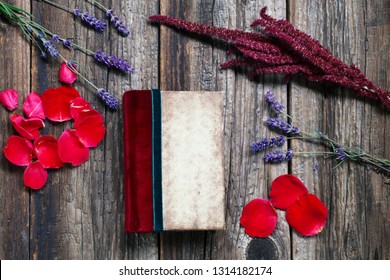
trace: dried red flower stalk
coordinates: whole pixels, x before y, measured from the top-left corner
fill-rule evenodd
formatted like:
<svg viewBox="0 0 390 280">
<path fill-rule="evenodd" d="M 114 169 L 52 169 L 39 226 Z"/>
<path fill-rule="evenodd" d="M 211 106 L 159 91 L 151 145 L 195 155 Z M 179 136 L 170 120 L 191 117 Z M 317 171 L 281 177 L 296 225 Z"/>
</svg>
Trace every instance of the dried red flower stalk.
<svg viewBox="0 0 390 280">
<path fill-rule="evenodd" d="M 152 21 L 157 22 L 193 33 L 209 36 L 227 41 L 233 45 L 233 50 L 244 57 L 243 59 L 234 59 L 222 64 L 222 68 L 247 67 L 252 68 L 251 77 L 262 74 L 271 73 L 285 74 L 290 76 L 299 74 L 311 81 L 331 83 L 351 89 L 358 95 L 382 102 L 386 108 L 390 108 L 390 92 L 382 89 L 372 83 L 356 65 L 348 66 L 334 56 L 316 40 L 303 32 L 295 28 L 285 20 L 277 20 L 266 14 L 266 6 L 260 11 L 260 18 L 252 23 L 251 27 L 262 26 L 262 33 L 242 31 L 210 26 L 161 15 L 154 15 L 148 18 Z"/>
</svg>

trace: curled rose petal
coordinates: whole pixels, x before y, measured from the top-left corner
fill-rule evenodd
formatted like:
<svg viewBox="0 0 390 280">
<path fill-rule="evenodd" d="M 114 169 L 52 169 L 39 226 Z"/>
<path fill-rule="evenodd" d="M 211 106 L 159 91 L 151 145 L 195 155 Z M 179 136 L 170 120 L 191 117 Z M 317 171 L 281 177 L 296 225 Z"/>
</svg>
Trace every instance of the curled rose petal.
<svg viewBox="0 0 390 280">
<path fill-rule="evenodd" d="M 39 95 L 35 92 L 31 92 L 26 98 L 24 103 L 23 106 L 23 110 L 25 114 L 28 118 L 35 117 L 42 119 L 45 119 L 45 115 L 44 113 L 42 101 L 40 95 Z"/>
<path fill-rule="evenodd" d="M 27 166 L 32 162 L 33 156 L 33 146 L 31 142 L 24 138 L 19 136 L 14 136 L 14 135 L 9 137 L 7 143 L 3 149 L 4 154 L 7 159 L 12 163 L 18 166 Z"/>
<path fill-rule="evenodd" d="M 71 115 L 73 119 L 76 119 L 79 113 L 83 111 L 83 112 L 87 111 L 92 110 L 90 103 L 88 103 L 85 99 L 81 97 L 77 97 L 70 102 L 70 109 Z"/>
<path fill-rule="evenodd" d="M 287 209 L 286 214 L 286 219 L 289 225 L 296 231 L 300 234 L 304 236 L 312 236 L 320 233 L 325 226 L 328 215 L 328 211 L 325 205 L 315 195 L 306 193 L 302 195 Z"/>
<path fill-rule="evenodd" d="M 71 70 L 68 66 L 66 62 L 62 62 L 62 64 L 61 64 L 58 78 L 60 82 L 70 85 L 77 79 L 77 74 Z"/>
<path fill-rule="evenodd" d="M 254 199 L 245 206 L 242 212 L 242 215 L 240 219 L 240 224 L 244 227 L 247 234 L 252 237 L 259 237 L 264 238 L 269 236 L 274 230 L 277 222 L 278 216 L 275 210 L 269 201 L 264 199 Z"/>
<path fill-rule="evenodd" d="M 18 107 L 18 92 L 12 89 L 8 89 L 1 92 L 0 93 L 0 104 L 7 108 L 10 112 Z"/>
<path fill-rule="evenodd" d="M 75 89 L 71 87 L 67 86 L 61 86 L 58 88 L 50 88 L 43 92 L 41 96 L 42 101 L 45 115 L 49 119 L 53 121 L 59 122 L 66 121 L 72 119 L 70 111 L 70 101 L 77 97 L 80 97 L 79 92 Z"/>
<path fill-rule="evenodd" d="M 308 193 L 308 191 L 306 187 L 299 178 L 289 174 L 285 174 L 278 177 L 272 182 L 270 194 L 270 200 L 274 207 L 282 210 L 286 210 L 291 204 L 295 202 L 298 197 L 303 194 Z"/>
<path fill-rule="evenodd" d="M 40 133 L 40 128 L 44 127 L 44 123 L 42 119 L 34 117 L 27 119 L 17 114 L 13 114 L 9 117 L 10 119 L 12 124 L 15 129 L 20 135 L 29 140 L 34 140 L 39 137 Z"/>
<path fill-rule="evenodd" d="M 36 190 L 41 189 L 47 181 L 48 175 L 47 171 L 45 170 L 43 166 L 39 161 L 36 161 L 27 166 L 25 170 L 24 175 L 24 183 L 26 186 Z"/>
<path fill-rule="evenodd" d="M 58 168 L 62 167 L 64 163 L 63 162 L 60 158 L 58 152 L 58 144 L 57 139 L 51 136 L 42 136 L 34 141 L 34 147 L 37 158 L 41 163 L 44 168 Z"/>
<path fill-rule="evenodd" d="M 77 135 L 85 147 L 95 147 L 101 142 L 105 135 L 105 131 L 104 120 L 102 116 L 98 111 L 94 110 L 89 110 L 91 111 L 80 112 L 75 120 L 74 126 Z"/>
<path fill-rule="evenodd" d="M 89 149 L 84 146 L 80 141 L 75 131 L 69 129 L 64 131 L 61 135 L 58 140 L 58 151 L 60 159 L 64 162 L 70 163 L 74 166 L 78 166 L 85 162 L 89 159 Z"/>
</svg>

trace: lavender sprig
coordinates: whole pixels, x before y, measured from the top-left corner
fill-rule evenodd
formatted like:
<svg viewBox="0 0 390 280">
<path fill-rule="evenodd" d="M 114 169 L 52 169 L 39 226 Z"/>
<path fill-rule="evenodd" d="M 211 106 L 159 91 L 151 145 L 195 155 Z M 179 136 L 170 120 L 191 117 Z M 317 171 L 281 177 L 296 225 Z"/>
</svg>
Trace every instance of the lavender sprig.
<svg viewBox="0 0 390 280">
<path fill-rule="evenodd" d="M 103 22 L 87 12 L 82 12 L 79 8 L 75 8 L 73 14 L 74 12 L 74 15 L 81 18 L 81 20 L 90 26 L 94 28 L 98 32 L 103 32 L 106 26 L 106 23 Z"/>
<path fill-rule="evenodd" d="M 334 157 L 339 163 L 334 168 L 338 167 L 347 160 L 354 161 L 367 165 L 374 166 L 374 169 L 387 175 L 390 175 L 390 160 L 386 159 L 381 159 L 367 154 L 359 148 L 352 147 L 348 147 L 341 145 L 324 134 L 318 131 L 314 133 L 309 133 L 301 130 L 297 127 L 295 127 L 280 118 L 270 118 L 266 120 L 265 124 L 272 129 L 280 131 L 286 135 L 292 136 L 285 139 L 289 140 L 297 139 L 302 140 L 315 141 L 328 147 L 331 151 L 307 152 L 294 152 L 295 155 L 324 155 Z M 264 155 L 264 163 L 278 163 L 291 160 L 293 154 L 291 150 L 284 151 L 280 150 L 276 150 Z M 272 109 L 279 113 L 282 113 L 292 120 L 293 118 L 285 113 L 283 105 L 276 101 L 276 97 L 270 90 L 265 95 L 265 100 L 270 107 Z M 266 138 L 250 146 L 252 151 L 261 151 L 265 149 L 277 146 L 279 147 L 283 145 L 276 145 L 276 140 L 271 141 Z"/>
<path fill-rule="evenodd" d="M 268 118 L 266 121 L 266 125 L 271 128 L 279 131 L 285 134 L 286 135 L 293 136 L 301 134 L 298 127 L 295 127 L 285 121 L 281 119 L 275 118 Z"/>
<path fill-rule="evenodd" d="M 266 92 L 265 97 L 266 102 L 267 102 L 271 109 L 275 110 L 277 113 L 281 113 L 285 108 L 282 104 L 277 101 L 276 97 L 272 91 L 270 90 Z"/>
<path fill-rule="evenodd" d="M 123 37 L 125 37 L 129 36 L 130 32 L 126 27 L 123 22 L 124 21 L 121 21 L 119 17 L 114 15 L 112 9 L 110 9 L 106 11 L 106 16 L 110 21 L 113 25 L 116 30 L 117 28 L 118 33 Z"/>
<path fill-rule="evenodd" d="M 279 135 L 278 137 L 269 139 L 265 138 L 253 144 L 252 143 L 251 150 L 253 152 L 257 152 L 265 150 L 269 148 L 275 147 L 279 147 L 283 145 L 284 144 L 286 140 L 284 136 L 283 135 Z"/>
<path fill-rule="evenodd" d="M 134 73 L 134 68 L 131 66 L 129 64 L 126 60 L 119 58 L 113 55 L 109 55 L 104 52 L 100 50 L 97 50 L 94 56 L 95 60 L 105 65 L 110 68 L 111 67 L 126 73 Z"/>
<path fill-rule="evenodd" d="M 284 161 L 290 161 L 292 158 L 293 154 L 291 150 L 290 149 L 286 151 L 281 150 L 277 150 L 267 153 L 264 157 L 264 162 L 267 163 L 280 163 Z"/>
<path fill-rule="evenodd" d="M 119 105 L 119 103 L 117 99 L 103 88 L 101 88 L 97 90 L 97 94 L 108 107 L 115 110 L 118 109 Z"/>
<path fill-rule="evenodd" d="M 54 58 L 58 57 L 60 53 L 59 52 L 54 46 L 52 42 L 49 40 L 45 40 L 43 37 L 42 39 L 43 45 L 47 53 L 48 53 Z"/>
</svg>

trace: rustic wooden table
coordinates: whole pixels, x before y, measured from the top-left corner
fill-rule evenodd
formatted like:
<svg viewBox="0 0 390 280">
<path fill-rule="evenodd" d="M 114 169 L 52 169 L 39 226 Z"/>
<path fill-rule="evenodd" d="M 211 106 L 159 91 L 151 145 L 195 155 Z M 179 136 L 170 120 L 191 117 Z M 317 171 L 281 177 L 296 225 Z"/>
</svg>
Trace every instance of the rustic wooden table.
<svg viewBox="0 0 390 280">
<path fill-rule="evenodd" d="M 345 164 L 334 170 L 335 160 L 319 157 L 294 157 L 290 164 L 264 165 L 261 156 L 250 154 L 250 144 L 257 139 L 271 134 L 261 123 L 269 115 L 263 101 L 263 93 L 271 88 L 288 107 L 290 112 L 302 126 L 314 127 L 348 146 L 357 146 L 379 157 L 390 158 L 390 120 L 387 111 L 377 103 L 358 98 L 347 89 L 311 83 L 296 77 L 288 84 L 283 83 L 283 77 L 270 75 L 253 80 L 248 79 L 245 73 L 232 70 L 220 70 L 219 65 L 227 60 L 227 46 L 223 42 L 204 39 L 149 23 L 148 16 L 160 13 L 210 25 L 248 30 L 264 5 L 269 7 L 268 13 L 275 18 L 286 18 L 296 27 L 316 38 L 336 56 L 348 64 L 355 63 L 379 86 L 390 90 L 390 4 L 388 0 L 348 1 L 268 1 L 196 0 L 192 1 L 162 0 L 100 1 L 118 11 L 132 31 L 131 37 L 124 39 L 111 30 L 99 35 L 79 23 L 71 14 L 36 1 L 12 0 L 7 1 L 33 13 L 39 23 L 60 34 L 66 34 L 93 50 L 101 49 L 126 58 L 136 69 L 135 74 L 127 76 L 108 71 L 80 52 L 63 52 L 67 58 L 75 59 L 84 65 L 95 83 L 105 87 L 119 98 L 127 89 L 200 90 L 225 90 L 225 139 L 226 230 L 218 231 L 165 232 L 161 234 L 124 234 L 122 112 L 106 110 L 86 83 L 78 81 L 74 87 L 104 115 L 107 129 L 106 139 L 91 154 L 90 160 L 79 167 L 49 171 L 49 178 L 45 187 L 37 192 L 23 186 L 23 168 L 12 165 L 1 154 L 0 221 L 0 259 L 302 259 L 390 259 L 390 200 L 385 180 L 381 175 L 354 163 Z M 243 206 L 255 197 L 267 198 L 271 181 L 278 176 L 288 172 L 304 180 L 310 190 L 321 198 L 330 209 L 326 228 L 317 237 L 303 238 L 290 229 L 284 220 L 282 211 L 276 231 L 267 239 L 252 239 L 245 234 L 239 220 Z M 19 103 L 31 91 L 42 93 L 46 88 L 60 86 L 57 77 L 60 62 L 55 60 L 44 61 L 39 56 L 39 52 L 26 41 L 17 27 L 1 24 L 0 29 L 0 90 L 14 87 L 20 94 Z M 4 146 L 9 136 L 15 133 L 8 119 L 9 113 L 1 107 L 1 128 L 0 147 Z M 55 0 L 59 4 L 96 12 L 100 16 L 104 15 L 85 1 Z M 49 124 L 43 129 L 43 134 L 59 135 L 69 124 Z M 322 148 L 306 142 L 294 141 L 289 144 L 296 152 Z"/>
</svg>

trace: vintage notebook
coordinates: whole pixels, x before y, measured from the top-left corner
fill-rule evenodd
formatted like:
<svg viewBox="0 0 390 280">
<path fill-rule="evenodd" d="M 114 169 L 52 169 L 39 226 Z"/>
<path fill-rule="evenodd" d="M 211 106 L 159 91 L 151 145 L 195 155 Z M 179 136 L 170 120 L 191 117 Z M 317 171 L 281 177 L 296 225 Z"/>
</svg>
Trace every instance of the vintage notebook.
<svg viewBox="0 0 390 280">
<path fill-rule="evenodd" d="M 224 228 L 225 197 L 223 173 L 223 92 L 180 92 L 153 90 L 133 90 L 125 93 L 123 97 L 124 153 L 125 230 L 129 232 L 159 232 L 165 230 L 215 230 Z"/>
</svg>

